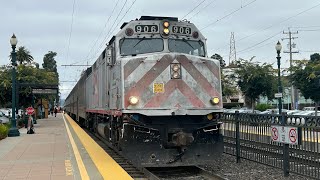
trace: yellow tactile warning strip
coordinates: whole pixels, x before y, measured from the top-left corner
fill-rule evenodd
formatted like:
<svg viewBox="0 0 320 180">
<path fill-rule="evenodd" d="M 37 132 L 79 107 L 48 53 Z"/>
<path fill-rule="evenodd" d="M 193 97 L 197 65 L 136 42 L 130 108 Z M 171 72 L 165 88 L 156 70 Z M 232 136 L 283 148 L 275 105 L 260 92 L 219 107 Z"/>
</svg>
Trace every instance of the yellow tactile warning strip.
<svg viewBox="0 0 320 180">
<path fill-rule="evenodd" d="M 133 178 L 105 152 L 90 136 L 86 134 L 86 132 L 67 115 L 65 113 L 65 116 L 77 135 L 94 163 L 99 171 L 103 178 L 107 180 L 133 180 Z"/>
<path fill-rule="evenodd" d="M 81 179 L 83 180 L 87 180 L 91 179 L 89 177 L 86 169 L 83 162 L 78 149 L 76 144 L 71 133 L 68 125 L 64 117 L 63 117 L 67 132 L 67 133 L 69 137 L 74 154 L 77 162 L 78 168 L 80 172 Z M 66 170 L 66 174 L 67 176 L 68 172 L 70 173 L 69 169 L 66 168 L 70 168 L 70 166 L 67 167 L 68 162 L 67 164 L 65 161 Z M 70 161 L 69 162 L 71 165 Z"/>
</svg>

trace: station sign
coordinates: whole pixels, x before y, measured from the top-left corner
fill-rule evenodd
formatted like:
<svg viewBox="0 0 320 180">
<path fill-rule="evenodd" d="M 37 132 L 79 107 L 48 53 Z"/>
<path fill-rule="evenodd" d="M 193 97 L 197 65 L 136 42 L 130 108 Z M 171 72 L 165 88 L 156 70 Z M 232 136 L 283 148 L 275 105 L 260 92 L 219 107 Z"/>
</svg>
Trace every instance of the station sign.
<svg viewBox="0 0 320 180">
<path fill-rule="evenodd" d="M 283 126 L 271 126 L 271 140 L 274 142 L 278 142 L 287 144 L 298 145 L 298 129 L 297 127 Z"/>
<path fill-rule="evenodd" d="M 57 94 L 57 89 L 32 89 L 32 93 L 35 94 Z"/>
<path fill-rule="evenodd" d="M 282 93 L 275 93 L 274 97 L 275 95 L 275 98 L 282 98 L 283 97 Z"/>
</svg>

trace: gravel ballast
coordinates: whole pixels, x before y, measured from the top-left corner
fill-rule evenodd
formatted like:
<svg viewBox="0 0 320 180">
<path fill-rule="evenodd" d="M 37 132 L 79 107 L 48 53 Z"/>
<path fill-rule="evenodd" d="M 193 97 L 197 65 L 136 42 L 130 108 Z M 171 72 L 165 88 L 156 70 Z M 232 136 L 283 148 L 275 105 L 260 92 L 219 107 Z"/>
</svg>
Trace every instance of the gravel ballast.
<svg viewBox="0 0 320 180">
<path fill-rule="evenodd" d="M 312 179 L 303 176 L 292 173 L 290 173 L 289 177 L 283 177 L 283 170 L 269 166 L 268 166 L 251 161 L 243 159 L 242 158 L 240 163 L 236 163 L 236 157 L 226 154 L 221 155 L 221 160 L 206 166 L 202 166 L 205 170 L 209 171 L 222 177 L 229 180 L 290 180 L 307 180 Z"/>
</svg>

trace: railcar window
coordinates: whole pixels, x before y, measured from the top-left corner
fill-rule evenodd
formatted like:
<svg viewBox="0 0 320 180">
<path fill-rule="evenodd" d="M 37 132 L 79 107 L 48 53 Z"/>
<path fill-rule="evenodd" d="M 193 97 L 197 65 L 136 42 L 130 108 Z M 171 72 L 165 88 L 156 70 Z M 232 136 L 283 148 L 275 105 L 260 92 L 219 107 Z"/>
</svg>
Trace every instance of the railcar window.
<svg viewBox="0 0 320 180">
<path fill-rule="evenodd" d="M 197 41 L 182 39 L 169 39 L 168 41 L 169 49 L 171 52 L 175 52 L 188 54 L 200 56 L 205 56 L 204 43 L 201 41 Z"/>
<path fill-rule="evenodd" d="M 160 52 L 164 50 L 163 40 L 159 38 L 125 38 L 120 40 L 120 54 L 125 56 L 126 55 L 131 55 L 148 53 L 155 52 Z"/>
</svg>

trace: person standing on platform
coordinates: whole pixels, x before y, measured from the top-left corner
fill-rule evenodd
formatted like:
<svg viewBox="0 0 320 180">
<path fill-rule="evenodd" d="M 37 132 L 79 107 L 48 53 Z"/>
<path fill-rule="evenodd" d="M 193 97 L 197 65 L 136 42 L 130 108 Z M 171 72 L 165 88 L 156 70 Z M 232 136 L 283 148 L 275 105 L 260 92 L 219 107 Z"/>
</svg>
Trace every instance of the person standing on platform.
<svg viewBox="0 0 320 180">
<path fill-rule="evenodd" d="M 34 134 L 35 133 L 33 125 L 33 117 L 30 115 L 29 114 L 27 129 L 27 134 Z"/>
<path fill-rule="evenodd" d="M 57 111 L 58 111 L 56 106 L 54 109 L 55 118 L 56 117 Z"/>
</svg>

